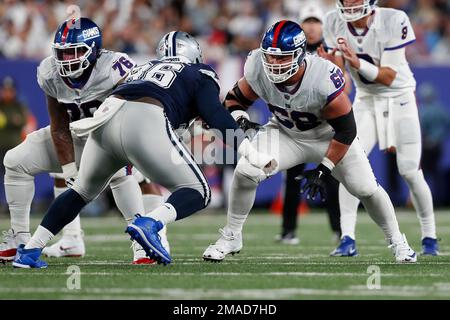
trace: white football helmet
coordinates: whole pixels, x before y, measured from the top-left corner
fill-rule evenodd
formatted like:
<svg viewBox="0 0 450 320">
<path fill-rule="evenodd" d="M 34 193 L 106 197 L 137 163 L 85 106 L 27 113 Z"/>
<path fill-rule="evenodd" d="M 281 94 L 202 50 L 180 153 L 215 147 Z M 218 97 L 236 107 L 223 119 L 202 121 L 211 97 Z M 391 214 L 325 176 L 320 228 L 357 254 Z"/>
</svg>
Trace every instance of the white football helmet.
<svg viewBox="0 0 450 320">
<path fill-rule="evenodd" d="M 349 6 L 345 6 L 344 1 L 346 0 L 337 0 L 336 7 L 337 5 L 338 12 L 341 18 L 345 21 L 350 22 L 358 20 L 362 18 L 371 14 L 377 3 L 377 0 L 363 0 L 362 4 L 353 5 Z"/>
</svg>

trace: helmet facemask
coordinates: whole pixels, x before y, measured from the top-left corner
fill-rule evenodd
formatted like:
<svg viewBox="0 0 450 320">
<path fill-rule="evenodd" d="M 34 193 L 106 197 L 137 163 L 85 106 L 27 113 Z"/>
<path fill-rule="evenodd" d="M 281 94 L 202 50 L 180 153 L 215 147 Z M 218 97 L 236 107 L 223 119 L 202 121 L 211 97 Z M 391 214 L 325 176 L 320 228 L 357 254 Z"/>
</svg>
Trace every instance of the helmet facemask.
<svg viewBox="0 0 450 320">
<path fill-rule="evenodd" d="M 342 19 L 347 22 L 351 22 L 356 21 L 362 18 L 371 14 L 373 5 L 374 5 L 376 1 L 375 2 L 371 4 L 369 0 L 363 0 L 363 4 L 359 5 L 351 6 L 347 6 L 349 7 L 344 6 L 344 0 L 338 0 L 336 4 L 337 8 L 338 8 L 338 12 L 341 18 Z"/>
<path fill-rule="evenodd" d="M 265 73 L 269 80 L 274 83 L 281 83 L 287 80 L 295 74 L 298 70 L 300 66 L 301 59 L 304 55 L 303 49 L 299 48 L 293 51 L 282 51 L 278 48 L 271 48 L 265 49 L 261 47 L 262 55 L 262 61 Z M 269 56 L 278 56 L 282 60 L 288 62 L 278 63 L 270 63 L 268 57 Z M 292 59 L 288 59 L 289 56 Z"/>
<path fill-rule="evenodd" d="M 92 54 L 93 48 L 84 43 L 67 44 L 63 45 L 56 43 L 52 45 L 53 52 L 53 56 L 55 60 L 59 74 L 63 77 L 76 78 L 80 77 L 83 73 L 90 65 L 89 57 Z"/>
</svg>

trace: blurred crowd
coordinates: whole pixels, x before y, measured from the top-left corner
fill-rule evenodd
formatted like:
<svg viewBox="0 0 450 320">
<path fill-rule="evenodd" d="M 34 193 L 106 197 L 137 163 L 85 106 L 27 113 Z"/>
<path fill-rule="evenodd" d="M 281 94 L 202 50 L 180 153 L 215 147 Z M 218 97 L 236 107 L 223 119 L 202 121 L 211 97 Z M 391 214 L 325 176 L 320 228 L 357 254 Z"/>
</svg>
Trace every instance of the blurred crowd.
<svg viewBox="0 0 450 320">
<path fill-rule="evenodd" d="M 297 21 L 303 4 L 306 0 L 100 0 L 96 1 L 80 0 L 1 0 L 0 5 L 0 57 L 41 59 L 51 53 L 51 44 L 57 26 L 69 16 L 67 10 L 73 3 L 80 7 L 81 15 L 92 18 L 103 30 L 104 47 L 138 56 L 148 56 L 154 54 L 155 47 L 161 36 L 169 30 L 179 29 L 197 36 L 203 44 L 206 58 L 217 61 L 230 55 L 246 55 L 248 51 L 258 46 L 261 36 L 266 28 L 275 21 L 285 17 Z M 450 0 L 379 0 L 378 5 L 401 9 L 407 12 L 413 24 L 417 39 L 417 44 L 408 47 L 408 58 L 415 63 L 427 63 L 450 64 Z M 335 0 L 314 0 L 325 12 L 335 9 Z"/>
</svg>

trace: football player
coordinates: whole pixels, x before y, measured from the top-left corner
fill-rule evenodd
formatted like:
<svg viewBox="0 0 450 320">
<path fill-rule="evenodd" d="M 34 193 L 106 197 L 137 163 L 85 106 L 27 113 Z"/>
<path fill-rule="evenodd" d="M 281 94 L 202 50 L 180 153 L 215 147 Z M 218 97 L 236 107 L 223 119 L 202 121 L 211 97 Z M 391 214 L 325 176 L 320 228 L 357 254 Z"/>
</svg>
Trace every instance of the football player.
<svg viewBox="0 0 450 320">
<path fill-rule="evenodd" d="M 164 225 L 184 218 L 204 208 L 209 204 L 211 193 L 207 180 L 191 154 L 174 130 L 185 127 L 196 117 L 201 117 L 208 127 L 219 129 L 225 142 L 234 146 L 257 170 L 269 172 L 277 165 L 271 156 L 259 153 L 253 148 L 230 114 L 222 105 L 219 99 L 219 88 L 217 75 L 211 67 L 203 63 L 201 49 L 196 40 L 187 33 L 172 31 L 162 38 L 157 49 L 158 60 L 153 60 L 134 69 L 125 83 L 119 85 L 94 114 L 93 118 L 85 119 L 72 124 L 72 128 L 80 135 L 89 135 L 81 160 L 78 178 L 73 187 L 58 197 L 52 204 L 42 222 L 26 246 L 21 245 L 13 262 L 14 267 L 41 268 L 48 265 L 38 258 L 44 245 L 67 224 L 74 219 L 80 210 L 100 193 L 117 170 L 128 163 L 133 164 L 147 177 L 173 192 L 164 204 L 154 210 L 147 216 L 137 215 L 135 221 L 125 230 L 143 246 L 149 257 L 165 264 L 171 263 L 171 257 L 162 245 L 158 233 Z M 232 130 L 232 135 L 227 134 L 226 130 Z M 145 214 L 141 209 L 138 214 Z"/>
<path fill-rule="evenodd" d="M 70 133 L 69 123 L 81 118 L 90 117 L 108 95 L 112 92 L 113 88 L 125 78 L 135 63 L 125 54 L 102 49 L 102 36 L 99 27 L 87 17 L 65 21 L 57 30 L 53 45 L 53 55 L 43 60 L 37 70 L 37 78 L 39 85 L 46 95 L 51 125 L 31 133 L 21 144 L 7 152 L 3 162 L 6 168 L 5 181 L 5 190 L 11 216 L 11 228 L 5 235 L 5 241 L 0 246 L 0 259 L 13 260 L 18 245 L 27 243 L 30 238 L 29 222 L 30 208 L 34 194 L 34 176 L 43 172 L 57 172 L 55 191 L 55 197 L 68 189 L 57 177 L 62 177 L 70 186 L 77 176 L 79 162 L 86 140 Z M 118 207 L 128 222 L 135 214 L 142 211 L 142 195 L 136 180 L 131 174 L 131 167 L 124 167 L 115 174 L 110 185 Z M 85 249 L 79 217 L 77 216 L 74 221 L 65 227 L 62 239 L 53 245 L 45 249 L 44 253 L 49 256 L 59 257 L 64 256 L 84 256 Z M 133 245 L 134 255 L 133 263 L 151 263 L 140 246 Z M 158 200 L 149 211 L 163 202 L 160 195 Z"/>
<path fill-rule="evenodd" d="M 415 41 L 414 31 L 406 14 L 400 10 L 376 7 L 377 0 L 339 0 L 337 4 L 337 10 L 330 12 L 326 18 L 324 32 L 325 42 L 332 51 L 328 53 L 321 48 L 318 54 L 335 62 L 343 69 L 345 63 L 349 67 L 350 73 L 356 88 L 356 95 L 354 103 L 355 116 L 362 148 L 369 154 L 377 142 L 380 149 L 396 153 L 397 166 L 400 174 L 410 189 L 410 196 L 421 225 L 423 255 L 438 255 L 438 250 L 432 194 L 420 167 L 421 149 L 421 133 L 415 94 L 416 83 L 405 56 L 405 47 Z M 356 254 L 355 234 L 356 216 L 359 201 L 341 184 L 339 197 L 341 212 L 341 220 L 342 236 L 340 245 L 330 254 L 333 256 L 350 256 Z"/>
<path fill-rule="evenodd" d="M 409 246 L 404 235 L 400 233 L 393 206 L 386 192 L 376 181 L 368 160 L 356 137 L 356 128 L 351 104 L 347 96 L 343 91 L 345 84 L 343 73 L 336 65 L 315 55 L 305 55 L 306 39 L 302 28 L 295 22 L 283 20 L 272 25 L 264 35 L 259 49 L 250 52 L 244 67 L 244 75 L 230 91 L 224 102 L 238 122 L 242 118 L 249 118 L 245 110 L 258 98 L 265 100 L 274 116 L 251 142 L 257 150 L 274 157 L 279 166 L 270 174 L 262 174 L 251 167 L 245 158 L 240 159 L 236 168 L 231 187 L 226 226 L 219 230 L 221 235 L 215 244 L 210 245 L 202 255 L 205 260 L 222 261 L 226 255 L 239 252 L 243 248 L 242 227 L 253 205 L 258 184 L 280 170 L 285 170 L 296 165 L 309 162 L 319 164 L 315 169 L 305 171 L 299 179 L 303 180 L 302 190 L 314 200 L 319 194 L 323 198 L 324 180 L 331 174 L 364 203 L 370 215 L 383 231 L 397 262 L 415 262 L 417 258 L 415 253 Z"/>
</svg>

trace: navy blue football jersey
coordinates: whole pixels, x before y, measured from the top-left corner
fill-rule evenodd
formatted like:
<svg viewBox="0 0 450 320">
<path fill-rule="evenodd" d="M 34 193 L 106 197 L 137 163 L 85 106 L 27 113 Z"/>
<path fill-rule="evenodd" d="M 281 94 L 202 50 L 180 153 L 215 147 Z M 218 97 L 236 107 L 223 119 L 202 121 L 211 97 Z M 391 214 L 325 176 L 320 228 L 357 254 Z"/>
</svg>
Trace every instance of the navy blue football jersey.
<svg viewBox="0 0 450 320">
<path fill-rule="evenodd" d="M 201 63 L 195 64 L 184 63 L 180 62 L 175 59 L 166 59 L 162 60 L 153 60 L 132 70 L 126 81 L 115 89 L 112 94 L 117 94 L 128 100 L 134 100 L 144 97 L 151 97 L 157 99 L 163 104 L 166 115 L 174 129 L 187 126 L 190 121 L 199 116 L 203 118 L 205 122 L 208 122 L 201 110 L 205 105 L 220 104 L 219 97 L 219 84 L 217 74 L 210 66 Z M 212 102 L 211 95 L 216 97 Z"/>
</svg>

